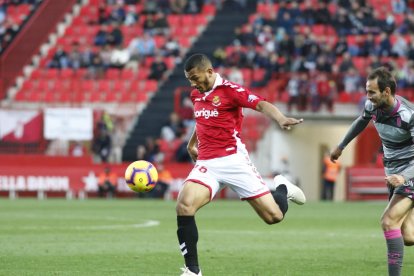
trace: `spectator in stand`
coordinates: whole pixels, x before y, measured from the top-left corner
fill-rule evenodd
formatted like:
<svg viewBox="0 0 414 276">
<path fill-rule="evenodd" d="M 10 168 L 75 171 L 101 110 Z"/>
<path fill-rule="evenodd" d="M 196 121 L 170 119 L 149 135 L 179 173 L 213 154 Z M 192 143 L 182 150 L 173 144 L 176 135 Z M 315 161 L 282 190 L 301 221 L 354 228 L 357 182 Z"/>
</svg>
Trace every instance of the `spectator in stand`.
<svg viewBox="0 0 414 276">
<path fill-rule="evenodd" d="M 324 104 L 325 104 L 329 112 L 333 112 L 333 103 L 337 93 L 336 86 L 334 81 L 329 80 L 327 74 L 321 73 L 317 75 L 317 88 L 319 100 L 319 105 L 318 105 L 316 110 L 319 110 L 323 103 Z"/>
<path fill-rule="evenodd" d="M 122 48 L 122 46 L 118 45 L 112 51 L 110 61 L 110 67 L 119 69 L 123 69 L 128 62 L 130 61 L 130 54 L 127 48 Z"/>
<path fill-rule="evenodd" d="M 98 179 L 98 196 L 102 198 L 106 195 L 109 199 L 115 197 L 116 192 L 117 188 L 117 184 L 118 178 L 117 174 L 113 172 L 109 166 L 106 166 L 103 172 L 100 173 Z"/>
<path fill-rule="evenodd" d="M 70 52 L 68 55 L 70 67 L 76 70 L 80 68 L 82 64 L 82 54 L 79 49 L 79 44 L 78 42 L 74 42 L 73 44 L 72 42 L 72 47 Z"/>
<path fill-rule="evenodd" d="M 164 45 L 163 46 L 163 56 L 170 57 L 168 56 L 180 57 L 180 46 L 177 40 L 171 35 L 169 36 L 168 36 Z"/>
<path fill-rule="evenodd" d="M 326 24 L 324 25 L 331 24 L 332 22 L 332 21 L 330 13 L 328 9 L 327 3 L 323 1 L 318 1 L 317 4 L 318 5 L 315 11 L 315 24 Z"/>
<path fill-rule="evenodd" d="M 236 38 L 240 43 L 241 45 L 246 46 L 254 46 L 257 44 L 257 40 L 256 36 L 253 31 L 253 27 L 251 25 L 247 25 L 243 28 L 245 29 L 240 28 L 236 28 L 235 32 L 236 34 Z"/>
<path fill-rule="evenodd" d="M 342 60 L 339 65 L 339 71 L 340 73 L 344 73 L 348 71 L 349 71 L 350 68 L 356 68 L 352 60 L 352 58 L 349 52 L 343 53 Z"/>
<path fill-rule="evenodd" d="M 234 47 L 233 51 L 227 56 L 226 61 L 227 66 L 245 67 L 247 59 L 246 60 L 246 55 L 243 50 L 241 46 L 242 45 L 236 44 Z"/>
<path fill-rule="evenodd" d="M 113 27 L 112 31 L 108 33 L 107 38 L 107 43 L 111 45 L 112 46 L 119 46 L 123 44 L 123 38 L 124 40 L 123 34 L 120 28 L 120 24 L 118 22 L 114 22 L 116 23 L 113 23 Z"/>
<path fill-rule="evenodd" d="M 132 40 L 128 46 L 128 49 L 130 53 L 132 59 L 140 61 L 141 60 L 145 57 L 148 56 L 153 56 L 155 52 L 156 47 L 154 38 L 148 33 L 145 32 L 142 37 L 137 37 L 133 39 Z"/>
<path fill-rule="evenodd" d="M 82 51 L 81 56 L 81 67 L 83 68 L 87 68 L 92 65 L 93 57 L 94 59 L 95 54 L 89 45 L 86 45 L 85 49 Z"/>
<path fill-rule="evenodd" d="M 271 53 L 269 59 L 268 58 L 269 62 L 264 66 L 265 72 L 262 79 L 253 81 L 252 82 L 250 86 L 253 88 L 256 87 L 261 87 L 266 86 L 274 74 L 278 73 L 280 70 L 281 66 L 279 63 L 279 56 L 275 53 Z"/>
<path fill-rule="evenodd" d="M 136 6 L 134 5 L 130 5 L 127 7 L 127 11 L 125 17 L 124 24 L 127 26 L 132 26 L 136 24 L 138 22 L 139 18 L 138 14 L 136 10 Z"/>
<path fill-rule="evenodd" d="M 108 130 L 105 128 L 101 128 L 96 137 L 94 139 L 92 143 L 92 152 L 94 153 L 95 161 L 98 163 L 107 163 L 110 153 L 111 153 L 112 143 L 111 137 Z"/>
<path fill-rule="evenodd" d="M 162 161 L 164 157 L 163 153 L 160 152 L 160 149 L 157 140 L 150 136 L 145 138 L 145 153 L 146 151 L 145 159 L 143 159 L 152 163 L 162 162 Z"/>
<path fill-rule="evenodd" d="M 57 68 L 59 69 L 66 68 L 70 67 L 70 61 L 67 53 L 63 48 L 63 47 L 59 45 L 54 55 L 53 56 L 51 61 L 48 66 L 50 68 Z"/>
<path fill-rule="evenodd" d="M 315 22 L 316 13 L 312 0 L 305 0 L 304 3 L 304 7 L 302 11 L 302 16 L 298 18 L 300 24 L 309 25 L 313 25 Z"/>
<path fill-rule="evenodd" d="M 278 46 L 276 47 L 278 50 L 278 54 L 281 56 L 287 57 L 291 57 L 294 56 L 294 50 L 295 48 L 294 41 L 290 35 L 284 32 L 282 40 L 278 42 Z"/>
<path fill-rule="evenodd" d="M 91 63 L 89 67 L 88 68 L 88 77 L 94 79 L 98 79 L 103 78 L 106 69 L 104 64 L 100 55 L 94 55 Z"/>
<path fill-rule="evenodd" d="M 188 0 L 170 0 L 170 8 L 172 13 L 177 14 L 183 14 L 187 5 Z"/>
<path fill-rule="evenodd" d="M 228 76 L 228 80 L 235 83 L 240 85 L 244 85 L 244 80 L 242 72 L 238 67 L 233 66 L 229 69 Z"/>
<path fill-rule="evenodd" d="M 112 23 L 121 24 L 125 21 L 126 16 L 126 12 L 122 3 L 117 2 L 115 5 L 115 6 L 110 14 L 110 20 Z"/>
<path fill-rule="evenodd" d="M 108 38 L 109 36 L 108 29 L 107 25 L 100 25 L 100 28 L 96 34 L 94 40 L 94 45 L 97 46 L 103 46 L 107 44 L 108 44 Z"/>
<path fill-rule="evenodd" d="M 283 29 L 285 33 L 286 33 L 292 36 L 293 34 L 294 36 L 294 29 L 295 21 L 291 16 L 290 12 L 287 10 L 281 14 L 281 17 L 277 17 L 276 23 L 278 27 Z"/>
<path fill-rule="evenodd" d="M 367 57 L 371 54 L 376 52 L 376 44 L 374 35 L 372 33 L 368 33 L 362 44 L 359 52 L 359 56 Z"/>
<path fill-rule="evenodd" d="M 379 56 L 383 56 L 386 57 L 391 56 L 392 48 L 392 47 L 388 34 L 385 32 L 381 32 L 380 36 L 379 41 L 377 52 Z"/>
<path fill-rule="evenodd" d="M 334 51 L 337 56 L 341 56 L 345 53 L 348 52 L 348 46 L 346 38 L 346 36 L 339 36 L 334 48 Z"/>
<path fill-rule="evenodd" d="M 165 76 L 165 71 L 166 73 L 168 69 L 163 56 L 159 54 L 158 53 L 155 57 L 155 58 L 150 67 L 150 72 L 148 78 L 151 79 L 159 81 L 164 80 Z"/>
<path fill-rule="evenodd" d="M 225 65 L 227 57 L 227 54 L 223 46 L 219 46 L 214 50 L 213 55 L 213 66 L 216 68 L 220 67 Z"/>
<path fill-rule="evenodd" d="M 334 17 L 332 24 L 336 31 L 339 37 L 345 37 L 345 36 L 350 34 L 350 30 L 352 29 L 352 24 L 348 16 L 348 14 L 347 10 L 341 7 L 339 7 L 337 12 Z"/>
<path fill-rule="evenodd" d="M 192 102 L 189 96 L 185 96 L 182 100 L 182 102 L 178 111 L 178 114 L 182 121 L 186 129 L 185 132 L 188 134 L 193 132 L 191 131 L 195 124 L 193 112 L 194 112 Z"/>
<path fill-rule="evenodd" d="M 184 132 L 185 135 L 185 126 L 183 122 L 179 116 L 176 112 L 172 112 L 169 117 L 169 119 L 167 123 L 161 128 L 160 138 L 166 140 L 170 142 L 180 137 Z"/>
<path fill-rule="evenodd" d="M 258 35 L 257 38 L 257 42 L 260 46 L 264 47 L 267 51 L 273 51 L 275 48 L 275 38 L 273 32 L 272 27 L 268 25 L 264 25 L 261 31 Z"/>
<path fill-rule="evenodd" d="M 106 3 L 102 1 L 101 1 L 98 8 L 98 21 L 99 25 L 104 25 L 109 23 L 110 17 L 110 10 Z"/>
<path fill-rule="evenodd" d="M 144 32 L 147 32 L 152 34 L 153 35 L 154 35 L 153 28 L 154 30 L 155 22 L 155 14 L 153 14 L 151 13 L 146 16 L 144 20 L 143 25 Z"/>
<path fill-rule="evenodd" d="M 354 94 L 362 92 L 362 80 L 360 75 L 358 71 L 354 68 L 349 68 L 347 72 L 344 74 L 343 79 L 344 86 L 345 92 L 350 94 Z"/>
<path fill-rule="evenodd" d="M 168 35 L 169 31 L 169 23 L 168 23 L 166 15 L 160 10 L 156 13 L 153 28 L 153 30 L 154 34 L 159 35 Z"/>
<path fill-rule="evenodd" d="M 368 58 L 369 67 L 368 70 L 371 71 L 375 69 L 376 68 L 381 67 L 382 63 L 380 62 L 379 58 L 375 53 L 371 53 Z"/>
<path fill-rule="evenodd" d="M 104 45 L 106 46 L 101 47 L 98 51 L 97 55 L 99 55 L 101 59 L 105 69 L 111 67 L 111 61 L 113 54 L 113 50 L 111 46 L 109 45 Z"/>
<path fill-rule="evenodd" d="M 406 12 L 407 8 L 406 0 L 391 0 L 392 9 L 395 14 L 404 14 Z"/>
<path fill-rule="evenodd" d="M 292 73 L 287 85 L 287 90 L 289 97 L 287 105 L 288 109 L 288 112 L 291 112 L 293 106 L 296 105 L 296 107 L 297 107 L 299 99 L 299 91 L 300 81 L 298 73 Z"/>
<path fill-rule="evenodd" d="M 325 54 L 321 54 L 318 56 L 317 57 L 315 65 L 315 69 L 320 72 L 324 72 L 327 73 L 332 72 L 332 62 L 328 60 L 328 59 Z"/>
<path fill-rule="evenodd" d="M 393 45 L 391 50 L 392 52 L 392 56 L 401 57 L 405 57 L 407 56 L 408 48 L 408 44 L 404 36 L 403 37 L 399 32 L 395 33 L 396 39 Z"/>
</svg>

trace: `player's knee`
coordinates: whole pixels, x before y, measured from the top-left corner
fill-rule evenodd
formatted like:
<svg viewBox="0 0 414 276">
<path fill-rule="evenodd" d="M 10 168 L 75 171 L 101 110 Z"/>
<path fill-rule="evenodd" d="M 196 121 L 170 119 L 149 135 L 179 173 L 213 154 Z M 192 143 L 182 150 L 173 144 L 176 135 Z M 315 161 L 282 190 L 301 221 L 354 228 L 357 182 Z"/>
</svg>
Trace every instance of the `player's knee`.
<svg viewBox="0 0 414 276">
<path fill-rule="evenodd" d="M 406 246 L 413 246 L 414 244 L 414 234 L 403 233 L 403 238 L 405 247 Z"/>
<path fill-rule="evenodd" d="M 384 215 L 381 217 L 381 221 L 380 221 L 382 229 L 384 230 L 382 231 L 387 231 L 395 228 L 393 220 L 388 217 L 389 216 Z"/>
<path fill-rule="evenodd" d="M 275 213 L 270 213 L 263 217 L 264 220 L 266 224 L 270 225 L 278 223 L 282 221 L 284 217 L 282 213 L 280 212 L 273 212 Z"/>
<path fill-rule="evenodd" d="M 191 216 L 195 214 L 196 210 L 191 204 L 187 204 L 186 202 L 182 201 L 178 201 L 176 207 L 176 214 L 179 216 Z"/>
</svg>

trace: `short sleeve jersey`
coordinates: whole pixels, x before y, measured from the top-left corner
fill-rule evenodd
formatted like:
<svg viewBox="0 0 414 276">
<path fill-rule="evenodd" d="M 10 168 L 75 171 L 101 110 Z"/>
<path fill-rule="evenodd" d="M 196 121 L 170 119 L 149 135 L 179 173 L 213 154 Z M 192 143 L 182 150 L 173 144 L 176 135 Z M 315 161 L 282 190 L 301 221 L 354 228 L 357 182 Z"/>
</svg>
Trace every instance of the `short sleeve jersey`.
<svg viewBox="0 0 414 276">
<path fill-rule="evenodd" d="M 244 147 L 241 141 L 240 136 L 242 121 L 243 117 L 242 108 L 246 108 L 255 109 L 258 103 L 265 99 L 254 94 L 247 89 L 241 86 L 223 79 L 220 75 L 216 73 L 216 79 L 212 90 L 201 94 L 198 90 L 191 91 L 191 97 L 194 107 L 194 117 L 196 121 L 196 133 L 198 141 L 198 160 L 206 160 L 221 157 L 233 154 L 237 152 L 238 147 Z"/>
<path fill-rule="evenodd" d="M 375 108 L 369 100 L 366 101 L 364 111 L 362 117 L 366 120 L 373 120 L 374 125 L 378 132 L 384 149 L 384 158 L 387 160 L 397 160 L 410 159 L 414 157 L 414 106 L 408 101 L 400 96 L 396 96 L 396 102 L 394 108 L 391 113 L 387 113 L 378 108 Z"/>
</svg>

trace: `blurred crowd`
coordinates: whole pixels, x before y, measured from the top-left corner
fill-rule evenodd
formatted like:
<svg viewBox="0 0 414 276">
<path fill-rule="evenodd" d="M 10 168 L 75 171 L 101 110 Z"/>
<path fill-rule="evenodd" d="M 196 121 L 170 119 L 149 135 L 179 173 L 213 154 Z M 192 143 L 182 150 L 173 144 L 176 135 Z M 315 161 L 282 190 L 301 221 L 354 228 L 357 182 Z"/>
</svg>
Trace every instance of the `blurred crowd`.
<svg viewBox="0 0 414 276">
<path fill-rule="evenodd" d="M 0 0 L 0 53 L 6 48 L 16 35 L 19 31 L 30 15 L 43 0 Z"/>
<path fill-rule="evenodd" d="M 249 23 L 235 29 L 235 39 L 231 46 L 223 45 L 218 46 L 214 53 L 215 66 L 228 68 L 224 71 L 229 79 L 239 83 L 246 83 L 245 76 L 239 69 L 248 68 L 265 71 L 260 79 L 252 81 L 248 80 L 247 85 L 253 88 L 264 87 L 273 79 L 286 79 L 283 89 L 289 94 L 289 107 L 296 105 L 299 110 L 305 110 L 310 106 L 312 111 L 318 111 L 321 105 L 325 103 L 330 111 L 339 93 L 345 93 L 358 99 L 363 96 L 365 75 L 374 68 L 383 65 L 389 67 L 397 75 L 399 88 L 414 88 L 414 4 L 403 0 L 383 1 L 390 3 L 392 9 L 388 9 L 386 5 L 372 6 L 370 1 L 351 0 L 329 1 L 315 1 L 311 0 L 295 1 L 258 1 L 264 7 L 251 16 Z"/>
</svg>

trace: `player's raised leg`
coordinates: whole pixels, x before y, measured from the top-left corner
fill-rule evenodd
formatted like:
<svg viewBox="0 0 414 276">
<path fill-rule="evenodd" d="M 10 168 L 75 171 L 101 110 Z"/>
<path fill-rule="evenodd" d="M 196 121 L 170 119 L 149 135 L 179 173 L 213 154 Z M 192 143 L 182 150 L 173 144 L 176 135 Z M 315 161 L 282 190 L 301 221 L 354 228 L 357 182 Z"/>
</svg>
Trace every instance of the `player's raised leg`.
<svg viewBox="0 0 414 276">
<path fill-rule="evenodd" d="M 278 175 L 274 177 L 274 182 L 277 190 L 278 187 L 283 184 L 286 186 L 287 190 L 287 198 L 291 201 L 297 204 L 302 205 L 306 202 L 306 197 L 302 190 L 297 186 L 292 183 L 286 178 L 282 175 Z"/>
<path fill-rule="evenodd" d="M 269 193 L 257 198 L 247 200 L 254 209 L 259 216 L 268 224 L 274 224 L 279 222 L 283 220 L 284 216 L 288 208 L 287 198 L 286 194 L 287 194 L 286 190 L 283 196 L 283 190 L 278 199 L 275 198 Z M 277 200 L 279 202 L 274 202 Z"/>
<path fill-rule="evenodd" d="M 210 190 L 205 186 L 192 182 L 186 182 L 182 188 L 178 197 L 176 209 L 177 217 L 177 227 L 178 225 L 177 234 L 181 252 L 184 257 L 186 266 L 183 270 L 182 276 L 189 276 L 202 275 L 199 267 L 197 250 L 198 232 L 194 216 L 198 209 L 207 204 L 210 200 Z"/>
<path fill-rule="evenodd" d="M 382 216 L 381 221 L 382 230 L 383 229 L 387 247 L 388 269 L 389 275 L 393 276 L 397 275 L 401 275 L 401 269 L 403 261 L 404 251 L 404 241 L 401 230 L 403 222 L 409 212 L 411 212 L 412 207 L 412 203 L 411 199 L 405 197 L 397 194 L 394 194 L 391 200 L 385 210 Z"/>
</svg>

